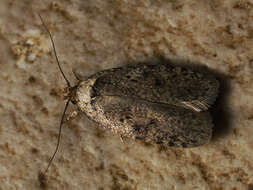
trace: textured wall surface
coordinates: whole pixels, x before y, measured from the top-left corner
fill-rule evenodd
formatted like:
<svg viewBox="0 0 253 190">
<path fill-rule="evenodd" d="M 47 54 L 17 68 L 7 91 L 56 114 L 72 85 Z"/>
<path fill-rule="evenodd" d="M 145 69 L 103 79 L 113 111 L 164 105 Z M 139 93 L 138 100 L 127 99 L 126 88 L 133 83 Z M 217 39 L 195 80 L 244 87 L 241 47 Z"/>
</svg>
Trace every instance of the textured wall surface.
<svg viewBox="0 0 253 190">
<path fill-rule="evenodd" d="M 69 189 L 74 190 L 91 189 L 106 190 L 131 189 L 146 190 L 154 189 L 163 190 L 187 190 L 191 189 L 212 190 L 253 190 L 253 41 L 253 2 L 240 0 L 189 1 L 179 0 L 69 0 L 55 1 L 45 0 L 41 1 L 29 0 L 1 0 L 0 13 L 0 169 L 0 190 L 49 189 Z M 38 179 L 39 172 L 44 170 L 55 148 L 59 124 L 64 106 L 61 91 L 66 85 L 58 70 L 48 36 L 41 24 L 37 13 L 41 14 L 53 35 L 59 57 L 64 71 L 73 85 L 76 81 L 72 69 L 85 76 L 101 70 L 123 65 L 127 63 L 152 60 L 160 57 L 187 64 L 195 63 L 206 66 L 214 72 L 221 82 L 220 96 L 213 111 L 215 127 L 213 140 L 207 145 L 191 149 L 171 148 L 163 148 L 127 139 L 122 143 L 119 137 L 101 129 L 95 124 L 84 116 L 80 116 L 64 125 L 60 149 L 47 175 L 47 182 L 43 185 Z M 71 105 L 69 112 L 76 108 Z"/>
</svg>

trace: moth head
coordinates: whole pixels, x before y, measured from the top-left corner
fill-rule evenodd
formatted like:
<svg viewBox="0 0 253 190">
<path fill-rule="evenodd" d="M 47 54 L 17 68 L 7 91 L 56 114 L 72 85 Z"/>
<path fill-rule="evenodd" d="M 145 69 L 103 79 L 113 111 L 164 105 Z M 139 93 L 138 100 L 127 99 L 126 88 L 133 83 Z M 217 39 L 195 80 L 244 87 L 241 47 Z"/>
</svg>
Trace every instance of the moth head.
<svg viewBox="0 0 253 190">
<path fill-rule="evenodd" d="M 79 85 L 74 85 L 76 86 L 70 87 L 68 86 L 63 89 L 63 96 L 64 100 L 69 100 L 75 105 L 77 102 L 76 98 L 77 86 Z"/>
</svg>

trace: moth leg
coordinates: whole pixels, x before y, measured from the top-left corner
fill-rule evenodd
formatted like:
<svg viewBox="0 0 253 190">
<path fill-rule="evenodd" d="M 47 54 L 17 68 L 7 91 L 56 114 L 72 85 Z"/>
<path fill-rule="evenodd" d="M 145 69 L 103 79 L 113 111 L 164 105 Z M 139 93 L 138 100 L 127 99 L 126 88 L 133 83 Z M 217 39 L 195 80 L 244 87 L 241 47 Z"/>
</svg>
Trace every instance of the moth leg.
<svg viewBox="0 0 253 190">
<path fill-rule="evenodd" d="M 73 119 L 78 116 L 78 114 L 79 112 L 75 110 L 76 111 L 74 111 L 70 114 L 68 114 L 65 120 L 67 122 Z"/>
<path fill-rule="evenodd" d="M 123 144 L 124 142 L 123 135 L 120 135 L 120 139 Z"/>
</svg>

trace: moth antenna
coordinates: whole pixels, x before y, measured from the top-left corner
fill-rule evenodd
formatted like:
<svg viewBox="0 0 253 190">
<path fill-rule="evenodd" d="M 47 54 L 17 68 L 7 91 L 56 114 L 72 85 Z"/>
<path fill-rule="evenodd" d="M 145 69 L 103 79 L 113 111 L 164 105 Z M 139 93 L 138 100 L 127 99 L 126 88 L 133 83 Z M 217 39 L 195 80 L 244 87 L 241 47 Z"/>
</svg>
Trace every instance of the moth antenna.
<svg viewBox="0 0 253 190">
<path fill-rule="evenodd" d="M 65 106 L 61 119 L 59 130 L 58 134 L 58 138 L 56 147 L 54 152 L 51 158 L 50 159 L 50 160 L 46 169 L 44 172 L 44 176 L 45 175 L 49 168 L 52 163 L 53 160 L 58 150 L 60 142 L 61 136 L 62 127 L 64 119 L 65 114 L 68 107 L 69 103 L 71 99 L 72 98 L 69 98 L 66 103 Z"/>
<path fill-rule="evenodd" d="M 65 75 L 60 65 L 59 60 L 57 55 L 55 46 L 52 35 L 51 34 L 45 23 L 42 18 L 40 14 L 38 12 L 38 14 L 43 25 L 49 35 L 53 49 L 55 55 L 56 61 L 61 73 L 64 78 L 66 82 L 68 87 L 70 88 L 71 86 L 69 81 Z"/>
<path fill-rule="evenodd" d="M 75 73 L 77 72 L 72 69 L 72 71 L 75 77 L 79 82 L 80 80 L 80 79 L 77 73 Z"/>
</svg>

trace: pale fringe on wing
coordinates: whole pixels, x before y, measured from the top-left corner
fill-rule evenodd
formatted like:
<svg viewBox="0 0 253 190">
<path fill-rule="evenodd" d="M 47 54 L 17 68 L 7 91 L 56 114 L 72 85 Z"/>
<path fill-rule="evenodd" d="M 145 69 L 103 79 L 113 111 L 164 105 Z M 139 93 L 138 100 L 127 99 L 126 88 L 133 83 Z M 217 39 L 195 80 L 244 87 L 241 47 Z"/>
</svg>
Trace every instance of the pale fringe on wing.
<svg viewBox="0 0 253 190">
<path fill-rule="evenodd" d="M 204 111 L 209 109 L 209 108 L 215 101 L 217 97 L 218 93 L 219 85 L 218 81 L 216 81 L 216 86 L 213 88 L 208 90 L 207 95 L 208 93 L 207 97 L 202 97 L 198 99 L 200 100 L 186 101 L 182 101 L 181 103 L 186 107 L 198 112 Z"/>
</svg>

